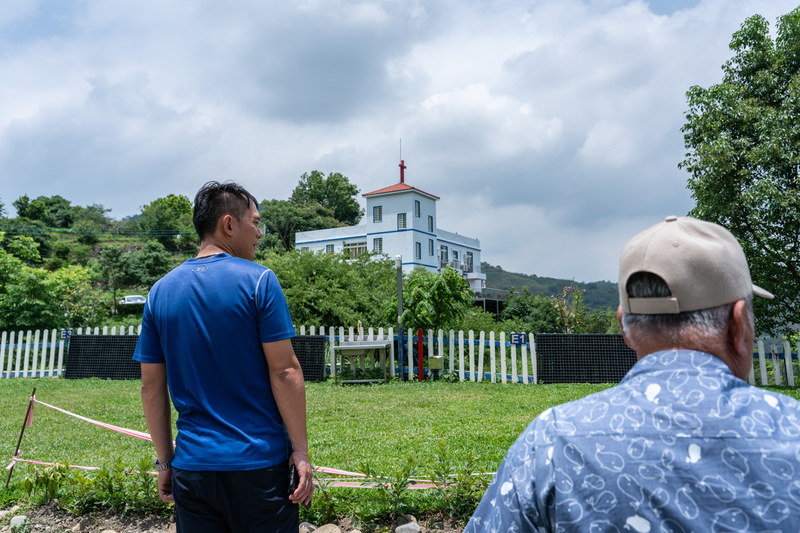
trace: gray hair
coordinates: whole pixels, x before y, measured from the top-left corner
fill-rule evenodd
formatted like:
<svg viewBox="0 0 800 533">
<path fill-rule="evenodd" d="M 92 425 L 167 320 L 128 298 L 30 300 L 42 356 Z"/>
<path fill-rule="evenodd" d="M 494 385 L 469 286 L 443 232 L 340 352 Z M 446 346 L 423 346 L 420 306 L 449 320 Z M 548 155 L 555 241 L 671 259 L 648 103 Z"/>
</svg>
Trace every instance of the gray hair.
<svg viewBox="0 0 800 533">
<path fill-rule="evenodd" d="M 634 345 L 640 345 L 643 339 L 656 337 L 677 347 L 690 332 L 695 338 L 699 336 L 708 341 L 725 336 L 735 303 L 735 302 L 711 308 L 674 314 L 660 314 L 650 315 L 623 313 L 622 324 L 624 332 Z M 629 278 L 626 287 L 629 296 L 633 298 L 659 298 L 671 296 L 671 292 L 665 281 L 659 276 L 646 272 L 637 272 Z M 753 321 L 752 296 L 746 298 L 746 306 L 751 322 Z"/>
</svg>

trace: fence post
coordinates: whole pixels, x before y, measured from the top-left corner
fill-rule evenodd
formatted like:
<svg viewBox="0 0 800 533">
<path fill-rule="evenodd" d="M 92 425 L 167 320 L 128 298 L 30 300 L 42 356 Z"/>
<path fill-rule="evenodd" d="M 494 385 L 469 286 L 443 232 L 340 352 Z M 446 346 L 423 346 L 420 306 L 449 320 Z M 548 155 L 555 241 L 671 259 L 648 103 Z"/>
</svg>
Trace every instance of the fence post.
<svg viewBox="0 0 800 533">
<path fill-rule="evenodd" d="M 792 355 L 790 342 L 786 341 L 783 345 L 785 358 L 786 370 L 786 375 L 787 383 L 790 387 L 794 387 L 794 379 L 792 361 Z"/>
<path fill-rule="evenodd" d="M 142 326 L 140 323 L 137 327 L 137 334 L 139 335 L 141 334 Z"/>
<path fill-rule="evenodd" d="M 0 379 L 4 378 L 3 373 L 3 369 L 5 361 L 6 348 L 7 332 L 3 330 L 0 340 Z"/>
<path fill-rule="evenodd" d="M 459 330 L 458 343 L 459 341 L 459 381 L 463 382 L 465 378 L 464 371 L 464 334 L 463 330 Z"/>
<path fill-rule="evenodd" d="M 475 370 L 474 351 L 475 346 L 474 343 L 474 334 L 473 330 L 469 330 L 468 334 L 469 340 L 469 359 L 470 377 L 470 381 L 475 382 L 476 380 Z"/>
<path fill-rule="evenodd" d="M 490 331 L 489 334 L 490 361 L 491 375 L 491 383 L 496 383 L 496 361 L 495 338 L 494 331 Z"/>
<path fill-rule="evenodd" d="M 300 330 L 299 335 L 304 336 L 306 335 L 305 327 L 303 324 L 301 327 L 300 325 Z"/>
<path fill-rule="evenodd" d="M 449 332 L 449 372 L 452 374 L 455 370 L 455 332 L 452 328 Z"/>
<path fill-rule="evenodd" d="M 31 330 L 28 330 L 27 333 L 25 345 L 25 353 L 23 374 L 22 378 L 27 378 L 28 376 L 29 363 L 29 359 L 31 343 Z"/>
<path fill-rule="evenodd" d="M 482 382 L 484 375 L 484 361 L 485 339 L 485 332 L 480 330 L 479 335 L 479 347 L 478 368 L 478 372 L 477 381 Z"/>
<path fill-rule="evenodd" d="M 512 383 L 518 383 L 517 362 L 517 356 L 516 345 L 511 344 L 511 354 L 512 376 Z"/>
<path fill-rule="evenodd" d="M 761 376 L 761 382 L 762 386 L 768 385 L 768 378 L 766 366 L 765 356 L 765 352 L 763 340 L 757 340 L 759 360 L 759 365 Z"/>
<path fill-rule="evenodd" d="M 521 346 L 522 371 L 523 373 L 523 384 L 529 384 L 528 377 L 527 350 L 527 344 L 523 343 Z"/>
<path fill-rule="evenodd" d="M 50 351 L 49 368 L 49 377 L 54 377 L 54 366 L 56 349 L 57 339 L 57 330 L 52 328 L 51 333 Z"/>
<path fill-rule="evenodd" d="M 500 347 L 501 369 L 501 381 L 503 384 L 507 384 L 507 368 L 506 355 L 505 336 L 505 332 L 500 332 Z"/>
<path fill-rule="evenodd" d="M 58 357 L 58 361 L 57 374 L 59 377 L 62 375 L 63 361 L 63 356 L 65 340 L 61 339 L 59 340 Z"/>
<path fill-rule="evenodd" d="M 414 367 L 413 348 L 413 329 L 409 328 L 408 331 L 408 355 L 406 359 L 408 360 L 408 382 L 413 380 Z"/>
<path fill-rule="evenodd" d="M 33 353 L 32 364 L 32 377 L 36 379 L 37 370 L 39 363 L 39 352 L 40 334 L 41 330 L 37 329 L 34 335 Z"/>
<path fill-rule="evenodd" d="M 755 365 L 754 365 L 751 360 L 751 366 L 750 371 L 748 377 L 748 383 L 751 385 L 755 385 L 755 381 L 754 372 Z"/>
<path fill-rule="evenodd" d="M 775 383 L 776 387 L 782 384 L 781 369 L 780 357 L 777 348 L 776 344 L 771 344 L 771 354 L 773 362 L 773 368 Z"/>
<path fill-rule="evenodd" d="M 15 333 L 16 332 L 12 331 L 10 337 L 7 367 L 6 378 L 11 378 L 11 370 L 14 358 L 15 338 Z"/>
<path fill-rule="evenodd" d="M 108 335 L 108 326 L 103 326 L 102 331 L 102 335 Z M 95 330 L 95 334 L 98 334 L 97 329 L 96 327 Z"/>
<path fill-rule="evenodd" d="M 537 358 L 535 342 L 535 338 L 533 334 L 529 332 L 529 341 L 531 353 L 531 371 L 533 375 L 533 383 L 538 385 L 538 373 Z"/>
<path fill-rule="evenodd" d="M 20 377 L 22 356 L 23 338 L 23 333 L 20 329 L 17 336 L 17 351 L 15 369 L 14 377 L 16 378 Z"/>
<path fill-rule="evenodd" d="M 442 358 L 442 371 L 443 373 L 445 368 L 444 363 L 444 346 L 443 341 L 444 333 L 442 329 L 438 329 L 438 351 L 437 355 Z"/>
<path fill-rule="evenodd" d="M 24 419 L 14 455 L 15 459 L 18 455 L 21 442 L 25 429 L 28 423 L 29 417 L 32 413 L 33 401 L 34 396 L 35 398 L 36 387 L 34 387 L 32 391 L 31 395 Z M 8 488 L 9 484 L 14 468 L 15 462 L 12 462 L 9 468 L 8 467 L 9 471 L 5 486 L 6 491 Z"/>
<path fill-rule="evenodd" d="M 395 378 L 395 357 L 394 338 L 394 334 L 393 327 L 389 327 L 388 332 L 388 340 L 390 340 L 389 349 L 389 357 L 390 363 L 389 368 L 390 374 L 390 378 Z M 381 339 L 383 340 L 384 338 L 381 330 Z"/>
</svg>

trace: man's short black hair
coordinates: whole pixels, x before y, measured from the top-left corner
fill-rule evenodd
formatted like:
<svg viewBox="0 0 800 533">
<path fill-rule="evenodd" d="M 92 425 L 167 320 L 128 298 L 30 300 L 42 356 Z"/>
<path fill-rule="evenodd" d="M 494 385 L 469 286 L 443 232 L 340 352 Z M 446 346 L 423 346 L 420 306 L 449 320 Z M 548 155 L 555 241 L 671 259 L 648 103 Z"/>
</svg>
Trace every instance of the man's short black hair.
<svg viewBox="0 0 800 533">
<path fill-rule="evenodd" d="M 257 206 L 258 204 L 254 196 L 241 186 L 231 181 L 221 183 L 214 181 L 208 181 L 197 193 L 194 200 L 193 223 L 197 233 L 201 241 L 215 232 L 217 222 L 223 215 L 230 214 L 240 222 L 250 208 L 250 201 Z"/>
</svg>

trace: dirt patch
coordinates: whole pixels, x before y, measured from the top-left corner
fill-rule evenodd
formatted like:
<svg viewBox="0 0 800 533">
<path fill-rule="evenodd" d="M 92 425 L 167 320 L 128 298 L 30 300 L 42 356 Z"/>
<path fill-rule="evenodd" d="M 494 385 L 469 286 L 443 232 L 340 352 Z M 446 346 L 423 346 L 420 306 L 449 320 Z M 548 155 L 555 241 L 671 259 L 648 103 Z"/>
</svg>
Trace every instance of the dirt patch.
<svg viewBox="0 0 800 533">
<path fill-rule="evenodd" d="M 170 523 L 169 517 L 150 515 L 152 516 L 123 516 L 110 511 L 95 512 L 79 516 L 74 516 L 59 507 L 58 502 L 54 500 L 47 505 L 25 513 L 30 520 L 32 532 L 71 532 L 76 526 L 80 526 L 79 531 L 83 533 L 91 533 L 112 530 L 122 533 L 167 533 Z"/>
</svg>

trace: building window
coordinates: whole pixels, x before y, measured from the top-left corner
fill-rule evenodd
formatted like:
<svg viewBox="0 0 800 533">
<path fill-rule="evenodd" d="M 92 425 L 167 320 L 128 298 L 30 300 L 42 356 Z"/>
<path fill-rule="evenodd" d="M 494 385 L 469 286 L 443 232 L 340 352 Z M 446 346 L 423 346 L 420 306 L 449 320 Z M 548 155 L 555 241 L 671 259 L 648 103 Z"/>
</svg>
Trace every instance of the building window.
<svg viewBox="0 0 800 533">
<path fill-rule="evenodd" d="M 433 217 L 429 215 L 428 218 L 428 231 L 429 233 L 433 233 Z"/>
<path fill-rule="evenodd" d="M 430 256 L 433 256 L 434 254 L 434 241 L 431 239 L 429 239 L 428 242 L 428 251 Z"/>
<path fill-rule="evenodd" d="M 459 252 L 455 250 L 453 250 L 453 261 L 457 263 L 459 259 Z"/>
<path fill-rule="evenodd" d="M 373 208 L 373 221 L 374 223 L 378 223 L 382 222 L 382 206 L 376 206 L 374 207 Z"/>
<path fill-rule="evenodd" d="M 416 200 L 415 201 L 415 217 L 419 218 L 421 216 L 420 212 L 421 210 L 420 201 Z"/>
<path fill-rule="evenodd" d="M 420 260 L 421 258 L 421 244 L 420 242 L 416 242 L 415 245 L 415 256 L 417 260 Z"/>
<path fill-rule="evenodd" d="M 334 252 L 334 245 L 330 244 L 331 245 L 326 245 L 326 253 L 329 254 L 333 254 Z"/>
<path fill-rule="evenodd" d="M 466 252 L 465 261 L 465 271 L 470 273 L 473 272 L 473 256 L 472 252 Z"/>
<path fill-rule="evenodd" d="M 405 229 L 407 228 L 406 221 L 406 213 L 398 213 L 397 218 L 398 230 Z"/>
<path fill-rule="evenodd" d="M 359 255 L 367 252 L 367 242 L 357 242 L 355 243 L 344 243 L 344 251 L 346 255 L 350 259 L 355 259 Z"/>
<path fill-rule="evenodd" d="M 442 268 L 448 264 L 449 257 L 448 252 L 448 247 L 443 245 L 441 245 L 440 250 L 440 268 Z"/>
<path fill-rule="evenodd" d="M 376 252 L 380 253 L 383 251 L 382 248 L 382 238 L 375 238 L 373 241 L 373 251 Z"/>
</svg>

